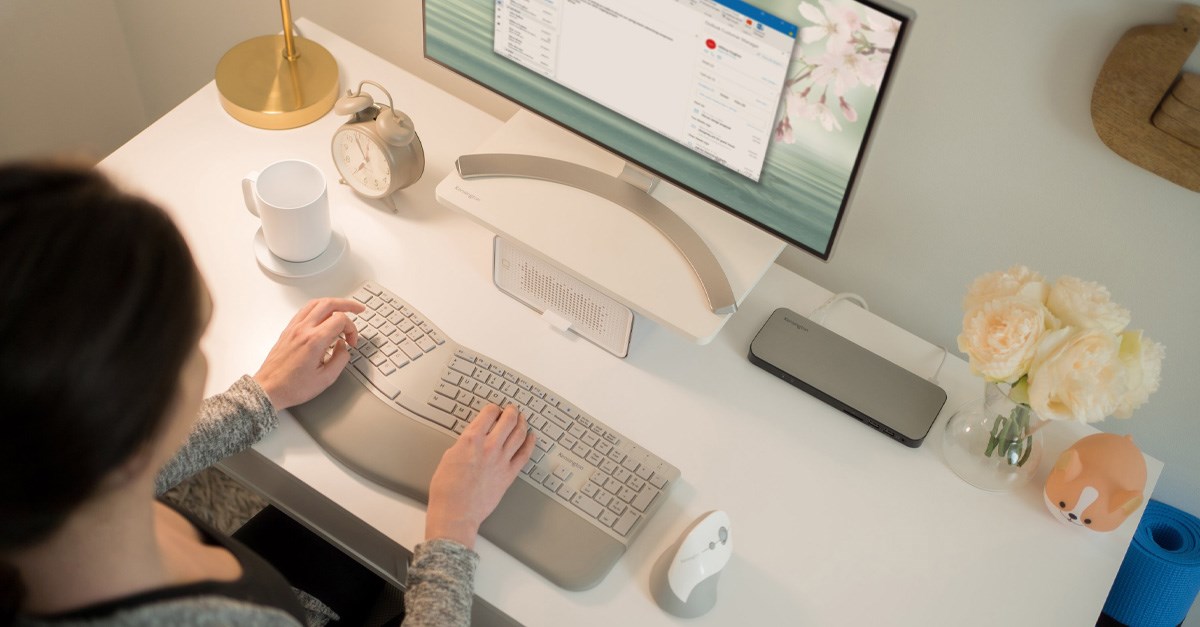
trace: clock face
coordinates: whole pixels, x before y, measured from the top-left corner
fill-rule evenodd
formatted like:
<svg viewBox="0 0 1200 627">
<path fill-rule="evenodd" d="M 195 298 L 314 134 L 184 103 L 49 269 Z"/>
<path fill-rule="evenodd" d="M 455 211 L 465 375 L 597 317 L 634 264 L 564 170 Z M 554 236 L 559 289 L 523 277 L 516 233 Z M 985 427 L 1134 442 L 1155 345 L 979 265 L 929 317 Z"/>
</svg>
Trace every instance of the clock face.
<svg viewBox="0 0 1200 627">
<path fill-rule="evenodd" d="M 332 148 L 335 165 L 347 183 L 356 190 L 368 196 L 383 196 L 392 184 L 392 169 L 388 154 L 372 136 L 356 128 L 351 127 L 338 130 L 333 139 Z"/>
</svg>

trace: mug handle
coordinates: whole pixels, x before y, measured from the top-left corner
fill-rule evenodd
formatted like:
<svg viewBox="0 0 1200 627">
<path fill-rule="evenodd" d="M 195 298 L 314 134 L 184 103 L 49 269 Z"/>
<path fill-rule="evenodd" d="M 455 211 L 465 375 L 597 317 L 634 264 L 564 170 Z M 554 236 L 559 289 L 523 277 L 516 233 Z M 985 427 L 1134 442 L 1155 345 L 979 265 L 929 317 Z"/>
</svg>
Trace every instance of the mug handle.
<svg viewBox="0 0 1200 627">
<path fill-rule="evenodd" d="M 249 211 L 256 217 L 260 217 L 257 207 L 255 190 L 255 186 L 259 175 L 259 171 L 251 171 L 242 179 L 242 189 L 246 206 Z"/>
</svg>

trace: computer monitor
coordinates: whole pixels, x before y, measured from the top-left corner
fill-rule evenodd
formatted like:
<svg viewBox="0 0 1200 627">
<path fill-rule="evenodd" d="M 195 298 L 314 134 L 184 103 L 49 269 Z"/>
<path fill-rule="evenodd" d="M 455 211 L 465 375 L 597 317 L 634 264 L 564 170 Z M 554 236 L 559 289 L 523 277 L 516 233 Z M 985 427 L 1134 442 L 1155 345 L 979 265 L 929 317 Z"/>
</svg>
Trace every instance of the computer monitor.
<svg viewBox="0 0 1200 627">
<path fill-rule="evenodd" d="M 424 0 L 425 56 L 584 137 L 633 163 L 825 260 L 829 257 L 913 15 L 901 6 L 868 0 Z"/>
</svg>

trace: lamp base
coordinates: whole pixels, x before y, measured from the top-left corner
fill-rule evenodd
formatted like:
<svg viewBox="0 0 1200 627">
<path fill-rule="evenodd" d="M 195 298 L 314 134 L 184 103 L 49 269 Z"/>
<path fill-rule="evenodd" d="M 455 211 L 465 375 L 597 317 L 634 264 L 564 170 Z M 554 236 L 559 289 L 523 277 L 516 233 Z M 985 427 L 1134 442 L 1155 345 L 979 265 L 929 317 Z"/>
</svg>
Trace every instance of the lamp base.
<svg viewBox="0 0 1200 627">
<path fill-rule="evenodd" d="M 245 124 L 259 128 L 277 130 L 299 127 L 317 120 L 330 110 L 338 95 L 339 85 L 337 64 L 330 53 L 317 43 L 300 37 L 293 38 L 298 58 L 290 62 L 285 56 L 285 41 L 283 35 L 267 35 L 244 41 L 228 51 L 216 65 L 216 82 L 222 106 L 232 117 Z"/>
</svg>

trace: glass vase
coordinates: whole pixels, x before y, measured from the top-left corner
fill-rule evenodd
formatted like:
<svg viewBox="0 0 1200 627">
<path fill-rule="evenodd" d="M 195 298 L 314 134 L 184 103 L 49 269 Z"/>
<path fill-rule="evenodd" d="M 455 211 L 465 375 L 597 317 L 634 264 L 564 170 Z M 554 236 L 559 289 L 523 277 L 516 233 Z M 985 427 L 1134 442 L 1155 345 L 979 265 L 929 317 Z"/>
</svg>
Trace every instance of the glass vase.
<svg viewBox="0 0 1200 627">
<path fill-rule="evenodd" d="M 1015 401 L 1009 396 L 1010 386 L 986 382 L 983 400 L 965 405 L 950 417 L 943 434 L 943 449 L 946 462 L 957 475 L 965 481 L 981 489 L 1000 492 L 1012 490 L 1026 484 L 1036 473 L 1042 456 L 1041 427 L 1047 424 L 1025 403 Z"/>
</svg>

